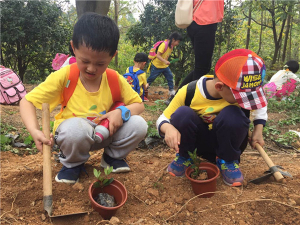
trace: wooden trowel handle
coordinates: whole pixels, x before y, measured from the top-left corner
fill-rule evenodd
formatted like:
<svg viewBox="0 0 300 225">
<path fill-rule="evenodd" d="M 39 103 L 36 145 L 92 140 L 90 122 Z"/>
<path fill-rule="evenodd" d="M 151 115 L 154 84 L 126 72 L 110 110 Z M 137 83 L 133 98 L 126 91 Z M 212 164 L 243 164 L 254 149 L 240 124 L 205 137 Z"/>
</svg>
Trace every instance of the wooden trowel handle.
<svg viewBox="0 0 300 225">
<path fill-rule="evenodd" d="M 270 168 L 276 165 L 274 165 L 274 164 L 267 154 L 261 146 L 260 144 L 256 143 L 255 146 L 257 150 L 258 150 L 260 154 L 263 158 L 269 167 Z M 276 181 L 279 181 L 285 178 L 283 176 L 278 170 L 277 172 L 273 173 L 274 178 L 275 176 Z"/>
<path fill-rule="evenodd" d="M 51 146 L 50 146 L 43 144 L 43 186 L 44 196 L 52 196 L 52 178 L 51 159 Z M 49 104 L 47 103 L 43 103 L 42 106 L 42 129 L 45 136 L 49 141 L 50 139 L 50 115 Z"/>
</svg>

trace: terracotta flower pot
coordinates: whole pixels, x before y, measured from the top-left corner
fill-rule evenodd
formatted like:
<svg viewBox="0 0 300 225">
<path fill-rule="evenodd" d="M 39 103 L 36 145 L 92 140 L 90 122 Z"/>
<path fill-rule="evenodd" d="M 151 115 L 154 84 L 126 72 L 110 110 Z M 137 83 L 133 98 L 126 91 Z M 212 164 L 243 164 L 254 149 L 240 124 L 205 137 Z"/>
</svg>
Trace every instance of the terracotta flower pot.
<svg viewBox="0 0 300 225">
<path fill-rule="evenodd" d="M 220 172 L 217 166 L 211 163 L 207 162 L 203 162 L 199 165 L 200 170 L 205 170 L 207 171 L 208 179 L 206 180 L 195 180 L 190 177 L 190 175 L 193 171 L 194 170 L 189 167 L 187 168 L 185 174 L 187 178 L 191 181 L 192 188 L 196 196 L 197 195 L 202 194 L 208 192 L 215 192 L 216 190 L 217 177 L 219 176 Z M 213 193 L 209 193 L 211 194 L 205 194 L 198 197 L 204 198 L 208 198 L 211 197 L 215 194 Z"/>
<path fill-rule="evenodd" d="M 127 191 L 124 185 L 120 182 L 114 179 L 112 183 L 110 185 L 106 186 L 103 188 L 94 188 L 93 185 L 96 181 L 90 185 L 88 192 L 89 192 L 89 196 L 91 203 L 91 204 L 95 211 L 96 211 L 101 215 L 103 219 L 109 220 L 111 217 L 115 215 L 117 210 L 124 205 L 127 199 Z M 99 193 L 106 193 L 115 197 L 116 206 L 114 207 L 106 207 L 101 205 L 97 203 L 94 199 Z"/>
</svg>

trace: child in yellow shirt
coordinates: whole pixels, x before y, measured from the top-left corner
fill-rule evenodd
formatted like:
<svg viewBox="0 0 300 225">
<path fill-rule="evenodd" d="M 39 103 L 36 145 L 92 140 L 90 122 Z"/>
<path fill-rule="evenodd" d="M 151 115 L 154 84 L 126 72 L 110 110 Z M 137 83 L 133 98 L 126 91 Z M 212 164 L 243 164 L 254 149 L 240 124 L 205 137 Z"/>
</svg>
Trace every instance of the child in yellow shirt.
<svg viewBox="0 0 300 225">
<path fill-rule="evenodd" d="M 147 62 L 148 62 L 148 58 L 147 54 L 143 53 L 137 53 L 134 58 L 134 66 L 128 67 L 126 70 L 126 74 L 123 75 L 127 81 L 132 87 L 139 95 L 142 99 L 144 101 L 149 101 L 147 98 L 147 86 L 148 88 L 146 74 L 143 70 L 144 69 Z"/>
<path fill-rule="evenodd" d="M 139 114 L 143 112 L 144 106 L 138 94 L 135 92 L 121 75 L 117 74 L 116 75 L 120 88 L 120 99 L 125 105 L 109 112 L 110 109 L 114 103 L 110 88 L 108 81 L 107 68 L 112 59 L 117 53 L 117 49 L 119 38 L 119 30 L 116 24 L 109 17 L 100 15 L 95 13 L 87 13 L 82 15 L 75 25 L 71 42 L 70 42 L 76 58 L 77 63 L 67 66 L 49 75 L 46 80 L 25 96 L 20 103 L 20 111 L 22 119 L 26 127 L 32 136 L 39 151 L 41 151 L 44 144 L 51 145 L 55 142 L 61 149 L 60 162 L 64 165 L 55 178 L 56 182 L 75 183 L 79 180 L 80 172 L 84 169 L 84 164 L 90 156 L 89 151 L 105 148 L 100 164 L 102 167 L 113 166 L 113 172 L 126 172 L 130 170 L 129 166 L 124 159 L 138 144 L 145 136 L 147 132 L 147 124 L 143 118 Z M 55 117 L 53 132 L 55 136 L 48 140 L 40 129 L 36 115 L 36 108 L 41 109 L 42 103 L 49 103 L 51 111 L 57 106 L 62 103 L 62 94 L 67 82 L 70 69 L 75 65 L 80 72 L 76 87 L 66 106 Z M 95 140 L 95 128 L 99 122 L 107 118 L 109 121 L 109 128 L 110 136 L 100 143 Z"/>
</svg>

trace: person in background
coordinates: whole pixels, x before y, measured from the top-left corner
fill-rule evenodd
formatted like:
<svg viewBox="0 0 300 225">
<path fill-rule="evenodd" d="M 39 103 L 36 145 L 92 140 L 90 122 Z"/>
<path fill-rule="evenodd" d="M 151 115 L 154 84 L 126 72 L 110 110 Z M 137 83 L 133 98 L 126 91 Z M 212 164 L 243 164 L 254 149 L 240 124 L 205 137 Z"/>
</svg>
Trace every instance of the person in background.
<svg viewBox="0 0 300 225">
<path fill-rule="evenodd" d="M 193 15 L 193 21 L 190 26 L 187 27 L 187 32 L 189 37 L 190 37 L 194 52 L 194 70 L 187 75 L 181 83 L 178 88 L 178 90 L 185 85 L 192 81 L 200 79 L 201 77 L 209 72 L 211 68 L 213 54 L 215 42 L 215 36 L 217 28 L 218 23 L 223 21 L 224 13 L 224 0 L 194 0 L 193 6 L 196 5 L 198 1 L 202 1 L 201 5 L 198 8 Z M 173 96 L 166 101 L 167 106 L 173 98 Z"/>
<path fill-rule="evenodd" d="M 137 77 L 139 81 L 139 88 L 140 92 L 138 93 L 143 100 L 144 101 L 150 101 L 146 98 L 148 97 L 147 95 L 148 91 L 147 90 L 148 86 L 147 82 L 146 73 L 142 70 L 144 69 L 146 64 L 148 61 L 148 55 L 144 53 L 137 53 L 134 58 L 134 64 L 132 68 L 133 72 L 135 73 L 139 71 L 139 73 L 137 76 Z M 129 66 L 126 70 L 126 73 L 129 73 Z"/>
<path fill-rule="evenodd" d="M 279 101 L 290 95 L 295 89 L 297 85 L 297 81 L 298 83 L 300 82 L 300 78 L 295 74 L 299 69 L 299 64 L 297 61 L 293 60 L 289 60 L 289 61 L 285 63 L 283 70 L 279 70 L 277 73 L 272 76 L 269 82 L 265 85 L 264 86 L 264 90 L 266 94 L 267 98 L 271 98 L 276 95 L 276 99 Z"/>
<path fill-rule="evenodd" d="M 156 57 L 152 60 L 151 70 L 150 75 L 147 80 L 148 84 L 148 88 L 154 80 L 162 73 L 165 77 L 168 83 L 169 89 L 169 95 L 170 97 L 175 95 L 173 76 L 173 75 L 169 67 L 170 63 L 168 59 L 174 47 L 179 45 L 179 44 L 182 39 L 182 37 L 179 33 L 175 32 L 169 36 L 168 41 L 168 46 L 166 50 L 166 45 L 164 41 L 158 48 Z"/>
</svg>

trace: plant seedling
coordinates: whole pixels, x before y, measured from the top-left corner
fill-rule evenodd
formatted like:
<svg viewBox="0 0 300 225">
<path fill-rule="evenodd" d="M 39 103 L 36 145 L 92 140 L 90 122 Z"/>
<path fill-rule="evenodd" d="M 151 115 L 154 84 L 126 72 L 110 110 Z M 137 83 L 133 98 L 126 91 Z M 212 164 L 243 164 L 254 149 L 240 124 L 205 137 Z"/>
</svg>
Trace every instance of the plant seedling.
<svg viewBox="0 0 300 225">
<path fill-rule="evenodd" d="M 100 187 L 101 188 L 105 187 L 106 186 L 107 186 L 113 182 L 114 178 L 105 178 L 112 172 L 113 168 L 112 166 L 110 167 L 108 167 L 104 169 L 105 176 L 101 176 L 101 171 L 94 168 L 93 173 L 94 171 L 94 175 L 98 180 L 98 181 L 94 183 L 93 187 L 96 188 Z"/>
<path fill-rule="evenodd" d="M 192 154 L 192 152 L 188 152 L 191 158 L 193 163 L 191 165 L 191 169 L 193 169 L 193 171 L 190 176 L 191 176 L 192 179 L 199 180 L 204 180 L 208 179 L 207 172 L 204 170 L 199 169 L 200 164 L 203 160 L 202 158 L 197 155 L 197 151 L 196 148 Z"/>
</svg>

